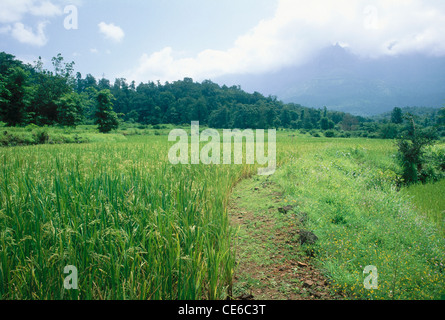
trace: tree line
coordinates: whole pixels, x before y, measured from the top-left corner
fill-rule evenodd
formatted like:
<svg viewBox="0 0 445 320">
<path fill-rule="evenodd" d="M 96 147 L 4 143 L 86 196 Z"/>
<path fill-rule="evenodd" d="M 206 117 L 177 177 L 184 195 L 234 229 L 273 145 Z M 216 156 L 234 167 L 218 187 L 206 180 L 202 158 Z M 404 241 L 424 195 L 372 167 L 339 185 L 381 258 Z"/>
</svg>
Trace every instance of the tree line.
<svg viewBox="0 0 445 320">
<path fill-rule="evenodd" d="M 387 138 L 395 138 L 400 124 L 401 109 L 395 108 L 391 117 L 377 120 L 353 115 L 343 112 L 311 108 L 293 103 L 283 103 L 273 96 L 265 96 L 257 92 L 251 94 L 242 90 L 240 86 L 221 86 L 209 80 L 199 83 L 190 78 L 162 84 L 158 81 L 137 84 L 122 78 L 115 79 L 114 84 L 105 78 L 97 79 L 89 73 L 85 77 L 74 71 L 75 62 L 66 62 L 60 54 L 51 59 L 53 71 L 44 69 L 40 57 L 33 65 L 25 64 L 10 54 L 0 52 L 0 120 L 10 126 L 22 126 L 33 124 L 40 126 L 62 126 L 75 127 L 81 124 L 97 124 L 101 132 L 108 132 L 116 128 L 122 121 L 138 123 L 145 125 L 172 124 L 177 125 L 188 124 L 192 121 L 199 121 L 202 125 L 217 128 L 261 129 L 284 128 L 324 132 L 326 136 L 334 136 L 336 131 L 349 132 L 359 132 L 363 136 Z M 441 109 L 427 125 L 443 128 L 445 109 Z"/>
</svg>

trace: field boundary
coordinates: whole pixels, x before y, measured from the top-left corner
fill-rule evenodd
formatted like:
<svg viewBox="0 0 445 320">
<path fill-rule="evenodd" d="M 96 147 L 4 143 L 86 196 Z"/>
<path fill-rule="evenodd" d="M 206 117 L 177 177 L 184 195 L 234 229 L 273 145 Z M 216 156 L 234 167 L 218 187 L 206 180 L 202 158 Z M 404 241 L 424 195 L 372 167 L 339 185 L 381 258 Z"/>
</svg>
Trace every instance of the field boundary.
<svg viewBox="0 0 445 320">
<path fill-rule="evenodd" d="M 304 227 L 298 213 L 292 210 L 292 204 L 286 203 L 281 187 L 267 177 L 254 176 L 239 182 L 233 190 L 229 203 L 228 212 L 231 226 L 234 232 L 234 246 L 236 257 L 236 266 L 234 275 L 233 298 L 239 300 L 330 300 L 342 298 L 333 294 L 328 281 L 321 272 L 314 266 L 308 253 L 300 244 L 301 239 L 300 232 Z"/>
</svg>

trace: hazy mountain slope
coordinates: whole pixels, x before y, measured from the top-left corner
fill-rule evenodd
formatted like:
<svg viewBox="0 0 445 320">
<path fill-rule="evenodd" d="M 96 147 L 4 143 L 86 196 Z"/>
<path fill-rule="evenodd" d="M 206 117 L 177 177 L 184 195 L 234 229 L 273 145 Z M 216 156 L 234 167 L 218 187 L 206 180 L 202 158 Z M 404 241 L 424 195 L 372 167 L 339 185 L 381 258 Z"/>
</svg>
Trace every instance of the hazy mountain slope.
<svg viewBox="0 0 445 320">
<path fill-rule="evenodd" d="M 378 114 L 390 110 L 395 107 L 417 106 L 436 107 L 442 107 L 445 103 L 445 58 L 427 57 L 419 55 L 388 57 L 377 59 L 361 59 L 349 53 L 338 45 L 325 50 L 304 66 L 284 69 L 278 72 L 262 75 L 232 75 L 215 79 L 217 83 L 240 84 L 243 89 L 249 92 L 257 91 L 266 95 L 275 95 L 285 102 L 294 102 L 310 107 L 320 108 L 326 106 L 331 109 L 366 115 Z"/>
</svg>

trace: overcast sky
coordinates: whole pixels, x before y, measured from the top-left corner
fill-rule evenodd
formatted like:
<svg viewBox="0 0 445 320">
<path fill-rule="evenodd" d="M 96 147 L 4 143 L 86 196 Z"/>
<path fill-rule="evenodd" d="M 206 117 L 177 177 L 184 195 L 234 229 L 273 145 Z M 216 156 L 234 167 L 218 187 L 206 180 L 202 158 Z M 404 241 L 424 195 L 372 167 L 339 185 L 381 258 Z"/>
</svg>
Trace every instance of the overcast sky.
<svg viewBox="0 0 445 320">
<path fill-rule="evenodd" d="M 76 61 L 75 69 L 84 76 L 88 73 L 113 80 L 117 77 L 123 77 L 137 82 L 178 80 L 187 77 L 200 81 L 228 74 L 257 74 L 303 64 L 319 51 L 331 45 L 339 44 L 359 56 L 377 58 L 389 55 L 394 56 L 415 53 L 420 53 L 429 56 L 445 56 L 445 1 L 441 0 L 265 0 L 132 0 L 125 1 L 109 0 L 0 0 L 0 50 L 13 54 L 20 59 L 31 63 L 41 56 L 47 63 L 60 52 L 67 61 Z"/>
</svg>

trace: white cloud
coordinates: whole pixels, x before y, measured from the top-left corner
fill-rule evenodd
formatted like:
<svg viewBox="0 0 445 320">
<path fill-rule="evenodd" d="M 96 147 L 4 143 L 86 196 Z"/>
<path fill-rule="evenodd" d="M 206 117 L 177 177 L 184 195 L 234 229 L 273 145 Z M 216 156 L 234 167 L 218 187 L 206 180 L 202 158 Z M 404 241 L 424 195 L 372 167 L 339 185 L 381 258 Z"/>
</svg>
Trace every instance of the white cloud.
<svg viewBox="0 0 445 320">
<path fill-rule="evenodd" d="M 280 0 L 274 17 L 260 22 L 252 30 L 236 39 L 232 47 L 226 50 L 205 50 L 193 57 L 181 57 L 169 46 L 155 53 L 142 55 L 136 68 L 128 72 L 128 78 L 138 81 L 157 80 L 163 81 L 180 79 L 187 76 L 199 80 L 211 78 L 230 73 L 257 73 L 276 70 L 286 66 L 302 64 L 322 48 L 338 43 L 359 56 L 370 57 L 379 57 L 383 55 L 396 55 L 417 52 L 433 55 L 445 55 L 445 2 L 437 0 L 428 1 L 416 0 L 378 0 L 371 2 L 367 0 L 339 0 L 335 1 L 325 0 Z"/>
<path fill-rule="evenodd" d="M 51 17 L 61 15 L 62 11 L 59 5 L 54 4 L 50 1 L 32 0 L 1 0 L 0 5 L 0 23 L 8 23 L 21 22 L 24 16 L 28 14 L 39 17 Z"/>
<path fill-rule="evenodd" d="M 48 21 L 40 21 L 37 25 L 35 33 L 32 28 L 21 22 L 28 15 L 40 18 L 49 18 L 61 15 L 63 12 L 59 5 L 47 0 L 1 0 L 0 5 L 0 23 L 6 24 L 8 25 L 0 27 L 0 33 L 4 34 L 8 34 L 18 41 L 22 43 L 40 47 L 45 45 L 48 41 L 44 31 Z"/>
<path fill-rule="evenodd" d="M 50 17 L 57 16 L 62 14 L 62 11 L 60 7 L 55 5 L 49 1 L 44 1 L 36 4 L 30 7 L 30 13 L 35 16 Z"/>
<path fill-rule="evenodd" d="M 31 0 L 2 0 L 0 3 L 0 23 L 10 23 L 20 21 L 25 13 L 29 11 L 29 8 L 33 1 Z"/>
<path fill-rule="evenodd" d="M 11 32 L 11 35 L 17 40 L 22 43 L 41 47 L 45 45 L 48 41 L 44 31 L 47 22 L 42 22 L 38 24 L 36 33 L 30 28 L 19 22 L 18 22 L 13 25 Z"/>
<path fill-rule="evenodd" d="M 124 31 L 118 26 L 117 26 L 112 23 L 108 24 L 104 22 L 102 22 L 98 24 L 100 33 L 102 33 L 105 37 L 105 38 L 118 42 L 122 41 L 125 35 Z"/>
</svg>

